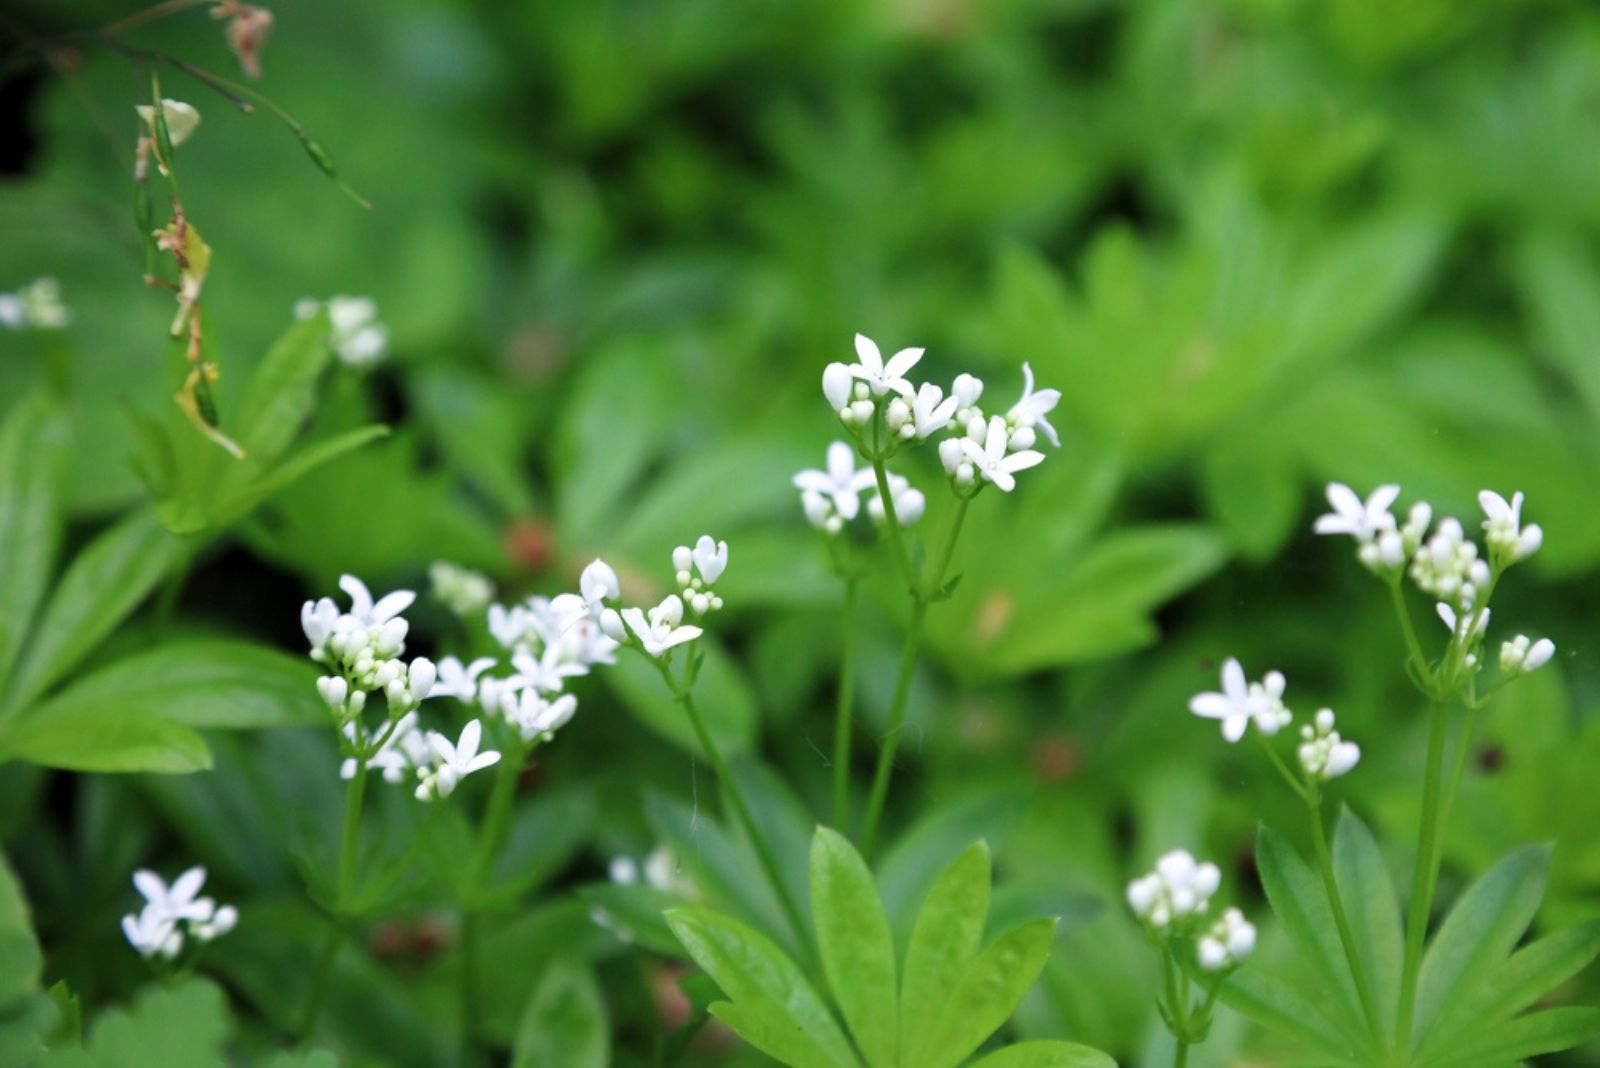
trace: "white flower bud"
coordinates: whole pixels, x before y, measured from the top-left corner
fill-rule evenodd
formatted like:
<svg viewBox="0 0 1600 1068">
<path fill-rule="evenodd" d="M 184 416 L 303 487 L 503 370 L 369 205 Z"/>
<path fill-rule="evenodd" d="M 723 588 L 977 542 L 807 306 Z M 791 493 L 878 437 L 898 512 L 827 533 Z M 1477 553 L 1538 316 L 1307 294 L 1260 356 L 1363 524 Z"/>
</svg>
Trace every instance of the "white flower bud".
<svg viewBox="0 0 1600 1068">
<path fill-rule="evenodd" d="M 426 658 L 418 657 L 410 663 L 407 674 L 407 686 L 413 701 L 419 702 L 428 696 L 437 678 L 437 670 L 432 661 Z"/>
<path fill-rule="evenodd" d="M 895 498 L 897 516 L 902 526 L 908 526 L 917 522 L 924 515 L 926 503 L 924 494 L 915 489 L 908 489 Z"/>
<path fill-rule="evenodd" d="M 327 705 L 334 711 L 342 711 L 349 693 L 349 687 L 347 681 L 341 676 L 324 676 L 317 680 L 317 687 L 319 694 Z"/>
<path fill-rule="evenodd" d="M 693 564 L 693 558 L 692 551 L 688 546 L 680 545 L 673 550 L 672 561 L 674 569 L 681 574 L 689 571 Z"/>
<path fill-rule="evenodd" d="M 1011 432 L 1009 443 L 1009 448 L 1015 451 L 1020 451 L 1032 449 L 1036 442 L 1036 433 L 1030 426 L 1020 426 Z"/>
<path fill-rule="evenodd" d="M 850 402 L 853 377 L 847 365 L 834 361 L 825 368 L 822 381 L 823 391 L 828 402 L 835 411 L 842 414 Z"/>
<path fill-rule="evenodd" d="M 983 384 L 981 380 L 969 374 L 964 373 L 957 376 L 952 386 L 951 393 L 958 400 L 958 407 L 964 409 L 972 407 L 981 396 L 983 389 Z"/>
<path fill-rule="evenodd" d="M 603 633 L 612 640 L 620 643 L 626 641 L 626 628 L 620 615 L 616 609 L 606 608 L 600 616 L 600 626 Z"/>
<path fill-rule="evenodd" d="M 953 476 L 963 461 L 964 453 L 960 440 L 955 438 L 949 438 L 939 442 L 938 454 L 942 465 L 946 474 Z"/>
<path fill-rule="evenodd" d="M 851 404 L 849 410 L 853 422 L 863 425 L 871 421 L 875 410 L 873 401 L 863 399 Z"/>
<path fill-rule="evenodd" d="M 1546 664 L 1553 656 L 1555 652 L 1554 642 L 1547 638 L 1543 638 L 1533 643 L 1523 661 L 1522 669 L 1526 672 L 1531 672 Z"/>
<path fill-rule="evenodd" d="M 910 407 L 903 398 L 896 397 L 888 404 L 885 414 L 885 422 L 889 429 L 897 432 L 908 424 L 911 418 L 912 412 Z"/>
<path fill-rule="evenodd" d="M 962 487 L 966 487 L 973 484 L 975 477 L 975 471 L 971 463 L 966 462 L 962 462 L 957 467 L 954 478 L 956 483 Z"/>
</svg>

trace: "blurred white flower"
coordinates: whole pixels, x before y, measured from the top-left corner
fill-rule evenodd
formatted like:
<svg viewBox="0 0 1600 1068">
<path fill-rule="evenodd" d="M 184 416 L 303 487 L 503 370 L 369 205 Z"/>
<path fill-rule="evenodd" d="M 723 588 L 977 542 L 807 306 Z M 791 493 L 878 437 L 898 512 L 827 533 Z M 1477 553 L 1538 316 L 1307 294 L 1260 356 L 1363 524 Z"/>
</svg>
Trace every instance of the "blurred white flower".
<svg viewBox="0 0 1600 1068">
<path fill-rule="evenodd" d="M 1238 659 L 1230 658 L 1224 662 L 1221 674 L 1222 691 L 1201 693 L 1190 699 L 1189 708 L 1193 714 L 1206 718 L 1220 720 L 1223 738 L 1231 743 L 1238 742 L 1252 722 L 1264 735 L 1274 735 L 1291 721 L 1292 716 L 1281 700 L 1286 684 L 1284 676 L 1278 671 L 1269 671 L 1259 683 L 1248 683 Z"/>
<path fill-rule="evenodd" d="M 120 922 L 128 943 L 144 957 L 160 956 L 167 959 L 173 959 L 182 951 L 183 937 L 176 924 L 148 907 L 137 913 L 125 915 Z"/>
<path fill-rule="evenodd" d="M 516 727 L 525 742 L 548 739 L 557 730 L 571 720 L 577 708 L 577 698 L 569 693 L 550 700 L 531 688 L 522 691 L 513 699 L 508 699 L 503 703 L 502 710 L 508 720 Z"/>
<path fill-rule="evenodd" d="M 339 585 L 351 599 L 351 607 L 347 615 L 362 625 L 370 627 L 384 625 L 407 609 L 415 600 L 415 592 L 408 590 L 399 590 L 388 594 L 375 602 L 367 586 L 356 576 L 346 574 L 340 578 Z"/>
<path fill-rule="evenodd" d="M 367 759 L 366 770 L 380 772 L 386 783 L 397 784 L 404 779 L 408 771 L 428 761 L 428 750 L 425 739 L 417 728 L 418 719 L 416 712 L 407 712 L 391 727 L 384 725 L 378 735 L 384 739 L 376 752 Z M 370 746 L 373 740 L 356 720 L 344 725 L 344 735 L 352 746 L 361 747 Z M 348 757 L 341 763 L 340 776 L 343 780 L 353 779 L 358 765 L 355 757 Z"/>
<path fill-rule="evenodd" d="M 1556 651 L 1554 643 L 1548 638 L 1532 641 L 1525 635 L 1519 634 L 1512 640 L 1502 643 L 1499 662 L 1500 670 L 1507 675 L 1519 675 L 1534 671 L 1548 663 Z"/>
<path fill-rule="evenodd" d="M 940 387 L 932 383 L 922 383 L 911 402 L 912 414 L 910 424 L 914 437 L 918 440 L 925 440 L 933 434 L 950 426 L 960 405 L 959 399 L 954 395 L 945 398 Z"/>
<path fill-rule="evenodd" d="M 71 321 L 71 312 L 61 303 L 59 283 L 52 277 L 41 277 L 13 293 L 0 293 L 0 325 L 18 331 L 29 328 L 48 330 L 63 328 Z"/>
<path fill-rule="evenodd" d="M 471 704 L 477 699 L 478 678 L 497 663 L 493 658 L 480 657 L 465 665 L 456 656 L 448 656 L 437 662 L 437 679 L 429 696 L 442 697 L 453 697 L 465 704 Z"/>
<path fill-rule="evenodd" d="M 1043 454 L 1029 449 L 1008 453 L 1010 437 L 1009 426 L 1003 417 L 995 416 L 988 423 L 984 439 L 981 445 L 970 437 L 961 439 L 966 461 L 977 476 L 993 484 L 1006 493 L 1015 488 L 1014 473 L 1033 467 L 1044 460 Z M 957 480 L 961 477 L 958 467 Z"/>
<path fill-rule="evenodd" d="M 1371 541 L 1382 532 L 1396 530 L 1396 523 L 1389 509 L 1400 494 L 1400 487 L 1395 484 L 1386 484 L 1375 489 L 1365 502 L 1347 485 L 1335 482 L 1328 485 L 1326 495 L 1333 511 L 1317 518 L 1312 529 L 1319 534 L 1349 534 L 1364 543 Z"/>
<path fill-rule="evenodd" d="M 1007 420 L 1013 429 L 1013 449 L 1029 449 L 1033 446 L 1035 429 L 1042 433 L 1052 445 L 1059 448 L 1060 444 L 1058 433 L 1045 417 L 1058 406 L 1062 393 L 1055 389 L 1035 390 L 1033 372 L 1026 361 L 1023 365 L 1024 383 L 1023 395 L 1008 413 Z"/>
<path fill-rule="evenodd" d="M 1446 518 L 1439 523 L 1433 534 L 1414 554 L 1409 574 L 1421 589 L 1458 610 L 1470 610 L 1477 602 L 1478 594 L 1486 587 L 1491 577 L 1488 564 L 1479 558 L 1477 545 L 1465 537 L 1461 524 L 1455 518 Z"/>
<path fill-rule="evenodd" d="M 659 657 L 672 648 L 700 637 L 703 632 L 699 626 L 681 625 L 684 609 L 682 600 L 676 595 L 670 595 L 647 613 L 636 607 L 624 608 L 619 616 L 649 656 Z"/>
<path fill-rule="evenodd" d="M 1478 500 L 1487 517 L 1483 524 L 1486 542 L 1492 554 L 1502 558 L 1508 563 L 1515 563 L 1532 555 L 1542 544 L 1542 529 L 1536 524 L 1522 525 L 1520 515 L 1524 497 L 1520 491 L 1514 493 L 1510 503 L 1493 491 L 1485 490 L 1480 492 Z"/>
<path fill-rule="evenodd" d="M 514 680 L 515 684 L 549 693 L 559 692 L 564 689 L 568 678 L 582 676 L 588 673 L 588 666 L 566 659 L 562 646 L 549 644 L 537 658 L 526 651 L 513 654 L 511 663 L 516 673 Z"/>
<path fill-rule="evenodd" d="M 1484 606 L 1483 608 L 1470 610 L 1469 616 L 1475 616 L 1472 628 L 1472 633 L 1468 637 L 1482 637 L 1487 627 L 1492 610 Z M 1448 604 L 1440 602 L 1436 604 L 1436 612 L 1441 620 L 1454 635 L 1457 629 L 1460 618 L 1454 609 Z"/>
<path fill-rule="evenodd" d="M 162 115 L 171 145 L 176 148 L 187 141 L 200 124 L 200 114 L 191 104 L 169 98 L 163 98 L 161 102 Z M 151 138 L 156 138 L 154 105 L 146 104 L 135 105 L 136 111 L 147 127 Z"/>
<path fill-rule="evenodd" d="M 310 318 L 326 307 L 330 325 L 329 343 L 341 361 L 350 367 L 366 367 L 378 363 L 388 354 L 389 332 L 387 326 L 377 320 L 377 306 L 371 298 L 336 295 L 323 302 L 308 298 L 300 300 L 295 306 L 295 315 L 301 319 Z"/>
<path fill-rule="evenodd" d="M 481 721 L 475 719 L 464 725 L 457 742 L 451 743 L 447 737 L 435 731 L 429 731 L 426 740 L 433 759 L 432 767 L 418 770 L 421 780 L 415 792 L 419 800 L 429 801 L 448 796 L 462 779 L 475 772 L 496 764 L 501 758 L 501 753 L 491 750 L 479 752 L 482 729 Z"/>
<path fill-rule="evenodd" d="M 130 944 L 145 957 L 159 955 L 169 959 L 181 952 L 185 932 L 204 942 L 230 931 L 237 924 L 238 912 L 233 906 L 218 907 L 212 898 L 198 896 L 207 876 L 204 867 L 195 866 L 182 873 L 169 885 L 150 869 L 140 869 L 133 874 L 133 883 L 147 902 L 139 913 L 122 917 L 122 929 Z"/>
<path fill-rule="evenodd" d="M 1351 771 L 1360 760 L 1360 749 L 1356 743 L 1345 741 L 1335 728 L 1335 716 L 1331 709 L 1323 708 L 1317 713 L 1313 725 L 1303 726 L 1301 730 L 1302 741 L 1297 750 L 1298 760 L 1303 770 L 1311 780 L 1324 781 L 1339 777 Z"/>
<path fill-rule="evenodd" d="M 1228 908 L 1215 924 L 1196 942 L 1196 956 L 1201 969 L 1208 972 L 1215 972 L 1237 966 L 1252 954 L 1256 943 L 1256 931 L 1238 908 Z"/>
<path fill-rule="evenodd" d="M 1159 858 L 1154 871 L 1130 882 L 1126 895 L 1128 904 L 1137 916 L 1155 928 L 1164 930 L 1176 921 L 1204 913 L 1220 884 L 1220 871 L 1213 863 L 1198 862 L 1187 850 L 1171 850 Z"/>
<path fill-rule="evenodd" d="M 904 348 L 885 361 L 877 344 L 869 338 L 859 333 L 854 336 L 858 362 L 848 368 L 851 373 L 866 384 L 873 395 L 880 397 L 891 391 L 910 398 L 914 393 L 914 387 L 904 376 L 919 362 L 924 352 L 922 348 Z"/>
<path fill-rule="evenodd" d="M 871 468 L 856 468 L 855 450 L 845 441 L 835 441 L 829 445 L 826 456 L 826 470 L 807 469 L 793 476 L 793 485 L 802 492 L 802 502 L 810 519 L 815 505 L 805 503 L 808 498 L 820 498 L 829 508 L 821 513 L 823 522 L 812 521 L 814 526 L 825 527 L 827 517 L 836 514 L 845 522 L 852 520 L 859 514 L 859 494 L 874 483 L 874 475 Z"/>
<path fill-rule="evenodd" d="M 486 575 L 446 561 L 438 561 L 430 565 L 429 572 L 432 595 L 441 601 L 456 615 L 465 618 L 484 611 L 494 597 L 494 585 Z"/>
<path fill-rule="evenodd" d="M 919 520 L 925 512 L 926 501 L 922 492 L 912 487 L 906 477 L 890 472 L 887 478 L 897 520 L 901 526 L 910 526 Z M 885 522 L 886 510 L 880 493 L 874 492 L 868 502 L 869 515 L 876 522 Z"/>
</svg>

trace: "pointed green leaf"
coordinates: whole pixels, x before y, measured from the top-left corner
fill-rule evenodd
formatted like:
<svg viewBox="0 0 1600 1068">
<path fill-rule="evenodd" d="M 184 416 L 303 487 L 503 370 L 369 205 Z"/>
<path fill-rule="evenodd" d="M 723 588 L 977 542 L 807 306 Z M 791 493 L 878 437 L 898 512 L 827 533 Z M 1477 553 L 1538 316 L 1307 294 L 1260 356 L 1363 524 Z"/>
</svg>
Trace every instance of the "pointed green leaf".
<svg viewBox="0 0 1600 1068">
<path fill-rule="evenodd" d="M 760 1003 L 767 1002 L 782 1012 L 805 1037 L 828 1057 L 830 1065 L 858 1067 L 859 1062 L 830 1011 L 796 965 L 769 940 L 747 926 L 711 910 L 696 907 L 671 910 L 665 917 L 687 952 L 709 974 L 735 1003 L 757 1005 L 751 1012 L 761 1012 Z"/>
<path fill-rule="evenodd" d="M 840 1062 L 834 1059 L 783 1010 L 769 999 L 757 997 L 746 997 L 736 1004 L 719 1000 L 708 1008 L 711 1015 L 721 1020 L 753 1047 L 791 1068 L 839 1068 Z"/>
<path fill-rule="evenodd" d="M 74 666 L 135 609 L 182 556 L 187 543 L 164 528 L 149 509 L 133 513 L 94 539 L 73 561 L 57 585 L 10 686 L 6 706 L 11 713 L 28 704 Z"/>
<path fill-rule="evenodd" d="M 244 516 L 261 503 L 295 483 L 300 478 L 319 467 L 371 442 L 387 437 L 390 432 L 386 425 L 370 425 L 353 429 L 305 446 L 255 480 L 243 479 L 243 486 L 224 492 L 215 510 L 215 521 L 220 524 L 230 523 Z"/>
<path fill-rule="evenodd" d="M 1220 1000 L 1231 1008 L 1265 1028 L 1291 1036 L 1306 1047 L 1339 1060 L 1360 1062 L 1361 1055 L 1356 1043 L 1350 1036 L 1341 1035 L 1338 1025 L 1327 1019 L 1319 1002 L 1296 990 L 1291 982 L 1277 976 L 1264 975 L 1259 967 L 1253 964 L 1231 976 L 1221 989 Z"/>
<path fill-rule="evenodd" d="M 920 1064 L 925 1042 L 948 1005 L 950 996 L 980 948 L 990 901 L 990 857 L 986 843 L 980 840 L 969 847 L 938 877 L 918 912 L 906 955 L 901 1000 L 901 1058 L 908 1064 Z"/>
<path fill-rule="evenodd" d="M 1021 926 L 997 939 L 971 962 L 948 1000 L 949 1010 L 937 1021 L 923 1046 L 924 1056 L 920 1068 L 953 1068 L 976 1050 L 980 1044 L 1005 1023 L 1039 975 L 1048 958 L 1053 939 L 1054 920 L 1041 920 Z"/>
<path fill-rule="evenodd" d="M 37 394 L 24 399 L 13 408 L 0 428 L 0 677 L 2 687 L 48 583 L 61 531 L 61 480 L 68 456 L 69 438 L 65 421 L 53 405 Z"/>
<path fill-rule="evenodd" d="M 1511 952 L 1530 924 L 1542 898 L 1549 868 L 1551 849 L 1538 844 L 1515 851 L 1477 879 L 1461 896 L 1434 937 L 1424 958 L 1418 986 L 1416 1036 L 1425 1036 L 1443 1007 L 1476 991 L 1486 975 Z"/>
<path fill-rule="evenodd" d="M 1014 1045 L 989 1054 L 973 1064 L 971 1068 L 1116 1068 L 1116 1062 L 1106 1053 L 1085 1045 L 1061 1041 L 1031 1041 Z"/>
<path fill-rule="evenodd" d="M 1365 824 L 1348 809 L 1343 809 L 1333 837 L 1332 853 L 1337 882 L 1371 992 L 1379 1006 L 1398 1004 L 1403 952 L 1403 938 L 1399 901 L 1379 848 Z M 1392 1026 L 1385 1014 L 1380 1014 L 1385 1029 L 1380 1039 L 1386 1046 Z"/>
<path fill-rule="evenodd" d="M 817 827 L 810 853 L 811 907 L 824 973 L 857 1045 L 872 1068 L 892 1068 L 897 1059 L 899 1031 L 895 950 L 884 910 L 868 865 L 845 838 L 830 828 Z"/>
<path fill-rule="evenodd" d="M 610 1056 L 610 1028 L 601 991 L 590 968 L 570 961 L 558 960 L 549 965 L 532 994 L 519 1025 L 513 1051 L 513 1068 L 607 1068 Z"/>
<path fill-rule="evenodd" d="M 146 713 L 119 715 L 116 710 L 99 707 L 80 714 L 41 717 L 28 715 L 13 723 L 0 743 L 0 763 L 15 758 L 48 767 L 81 772 L 118 773 L 151 772 L 167 774 L 183 774 L 210 769 L 211 757 L 205 742 L 192 728 Z"/>
<path fill-rule="evenodd" d="M 317 381 L 331 356 L 327 340 L 330 325 L 325 312 L 293 323 L 271 346 L 252 377 L 239 403 L 233 436 L 253 464 L 271 465 L 298 435 L 314 404 Z"/>
<path fill-rule="evenodd" d="M 1324 888 L 1316 874 L 1305 864 L 1282 835 L 1263 824 L 1257 835 L 1257 863 L 1263 887 L 1274 912 L 1322 983 L 1327 995 L 1317 1000 L 1328 1005 L 1331 1018 L 1347 1036 L 1365 1035 L 1367 1031 Z"/>
<path fill-rule="evenodd" d="M 1600 1007 L 1569 1007 L 1542 1011 L 1514 1019 L 1463 1045 L 1452 1054 L 1426 1062 L 1426 1068 L 1498 1068 L 1520 1062 L 1529 1057 L 1573 1048 L 1600 1035 Z"/>
</svg>

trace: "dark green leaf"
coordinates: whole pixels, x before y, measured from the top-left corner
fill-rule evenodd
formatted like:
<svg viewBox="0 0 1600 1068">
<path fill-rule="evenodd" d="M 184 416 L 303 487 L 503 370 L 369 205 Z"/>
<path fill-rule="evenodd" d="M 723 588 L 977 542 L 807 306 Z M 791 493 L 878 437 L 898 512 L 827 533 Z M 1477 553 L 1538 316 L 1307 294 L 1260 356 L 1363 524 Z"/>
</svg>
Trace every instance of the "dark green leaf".
<svg viewBox="0 0 1600 1068">
<path fill-rule="evenodd" d="M 969 965 L 946 1002 L 951 1008 L 936 1022 L 922 1047 L 924 1057 L 919 1068 L 953 1068 L 976 1050 L 980 1044 L 1005 1023 L 1039 975 L 1048 958 L 1053 939 L 1054 920 L 1039 920 L 1008 932 L 982 951 Z"/>
<path fill-rule="evenodd" d="M 1335 831 L 1332 852 L 1337 881 L 1368 983 L 1378 1006 L 1398 1004 L 1403 951 L 1403 936 L 1398 899 L 1382 856 L 1368 828 L 1349 809 L 1343 809 Z M 1388 1027 L 1386 1014 L 1379 1014 L 1387 1026 L 1379 1041 L 1387 1043 Z"/>
<path fill-rule="evenodd" d="M 67 461 L 70 439 L 63 416 L 42 396 L 32 395 L 17 403 L 0 427 L 0 561 L 4 562 L 0 569 L 0 693 L 47 585 L 60 536 L 61 521 L 61 479 Z"/>
<path fill-rule="evenodd" d="M 898 1000 L 894 947 L 887 919 L 870 870 L 857 852 L 843 836 L 825 826 L 817 828 L 810 852 L 810 884 L 813 919 L 825 976 L 855 1041 L 871 1068 L 892 1068 L 896 1064 L 899 1035 Z"/>
<path fill-rule="evenodd" d="M 610 1056 L 610 1030 L 602 994 L 591 970 L 586 966 L 567 961 L 556 961 L 549 966 L 533 993 L 518 1028 L 512 1063 L 515 1068 L 607 1068 Z"/>
<path fill-rule="evenodd" d="M 987 844 L 980 840 L 969 847 L 938 877 L 917 914 L 907 951 L 901 999 L 901 1058 L 908 1064 L 921 1064 L 926 1039 L 932 1034 L 941 1015 L 950 1010 L 949 999 L 980 948 L 990 899 L 990 859 Z"/>
</svg>

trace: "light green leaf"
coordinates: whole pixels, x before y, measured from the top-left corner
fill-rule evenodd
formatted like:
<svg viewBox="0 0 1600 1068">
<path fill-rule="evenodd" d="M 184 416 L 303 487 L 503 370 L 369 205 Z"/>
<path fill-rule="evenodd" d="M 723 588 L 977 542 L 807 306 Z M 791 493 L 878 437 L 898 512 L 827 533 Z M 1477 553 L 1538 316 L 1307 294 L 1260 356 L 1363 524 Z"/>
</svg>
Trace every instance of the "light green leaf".
<svg viewBox="0 0 1600 1068">
<path fill-rule="evenodd" d="M 1425 1036 L 1443 1007 L 1476 991 L 1486 976 L 1512 951 L 1536 914 L 1548 876 L 1551 852 L 1549 846 L 1535 845 L 1515 851 L 1477 879 L 1458 900 L 1433 939 L 1423 961 L 1418 986 L 1415 1037 Z"/>
<path fill-rule="evenodd" d="M 331 356 L 327 340 L 330 325 L 326 313 L 295 322 L 273 343 L 252 377 L 235 416 L 233 436 L 246 453 L 250 463 L 267 466 L 275 462 L 301 430 L 314 405 L 317 381 Z"/>
<path fill-rule="evenodd" d="M 231 1028 L 225 999 L 220 989 L 206 980 L 188 979 L 170 987 L 146 987 L 129 1009 L 113 1009 L 98 1016 L 84 1048 L 53 1052 L 44 1063 L 49 1068 L 174 1068 L 225 1068 L 223 1049 Z"/>
<path fill-rule="evenodd" d="M 203 739 L 191 728 L 150 714 L 114 715 L 99 707 L 79 714 L 44 717 L 27 716 L 11 724 L 0 744 L 0 763 L 15 758 L 48 767 L 81 772 L 116 773 L 147 772 L 181 774 L 210 769 L 211 757 Z"/>
<path fill-rule="evenodd" d="M 737 1004 L 724 1001 L 713 1002 L 709 1007 L 709 1013 L 723 1022 L 753 1047 L 791 1068 L 839 1068 L 840 1063 L 832 1058 L 824 1048 L 801 1029 L 785 1011 L 769 999 L 748 996 Z"/>
<path fill-rule="evenodd" d="M 1426 1062 L 1426 1068 L 1498 1068 L 1520 1062 L 1530 1057 L 1569 1049 L 1582 1044 L 1600 1035 L 1600 1007 L 1569 1007 L 1540 1011 L 1505 1023 L 1459 1048 L 1455 1053 Z"/>
<path fill-rule="evenodd" d="M 216 522 L 226 524 L 241 518 L 263 502 L 317 468 L 371 442 L 387 437 L 390 432 L 388 426 L 371 425 L 353 429 L 307 445 L 261 476 L 223 494 L 215 509 Z"/>
<path fill-rule="evenodd" d="M 1335 831 L 1332 851 L 1336 878 L 1369 986 L 1378 1006 L 1398 1004 L 1403 952 L 1403 938 L 1399 902 L 1382 856 L 1368 828 L 1347 808 L 1342 811 Z M 1390 1027 L 1386 1014 L 1380 1014 L 1386 1029 L 1380 1040 L 1386 1044 Z"/>
<path fill-rule="evenodd" d="M 114 720 L 122 718 L 162 718 L 191 726 L 242 729 L 314 725 L 327 722 L 326 708 L 315 694 L 315 672 L 308 660 L 237 639 L 189 639 L 168 642 L 154 649 L 123 658 L 73 684 L 23 715 L 17 729 L 32 727 L 57 716 L 73 721 Z"/>
<path fill-rule="evenodd" d="M 563 960 L 550 964 L 532 994 L 518 1028 L 513 1056 L 513 1068 L 607 1068 L 610 1056 L 609 1024 L 602 994 L 591 970 L 586 966 Z"/>
<path fill-rule="evenodd" d="M 6 708 L 12 713 L 31 702 L 77 663 L 134 610 L 183 555 L 187 543 L 166 530 L 148 509 L 133 513 L 94 539 L 73 561 L 57 585 L 9 689 Z"/>
<path fill-rule="evenodd" d="M 35 394 L 18 402 L 0 428 L 0 665 L 0 693 L 45 590 L 54 561 L 62 523 L 61 482 L 69 454 L 70 439 L 64 418 L 44 397 Z"/>
<path fill-rule="evenodd" d="M 908 1064 L 920 1064 L 927 1038 L 934 1030 L 941 1015 L 949 1009 L 950 996 L 980 948 L 990 899 L 990 855 L 985 841 L 974 842 L 938 877 L 917 914 L 906 955 L 901 1000 L 901 1058 Z"/>
<path fill-rule="evenodd" d="M 607 919 L 606 927 L 620 928 L 628 939 L 653 952 L 672 957 L 679 955 L 680 945 L 663 918 L 665 911 L 684 902 L 678 895 L 644 884 L 625 885 L 607 881 L 579 887 L 575 892 L 590 907 L 603 913 Z"/>
<path fill-rule="evenodd" d="M 828 1008 L 793 962 L 761 934 L 742 924 L 707 909 L 687 908 L 669 911 L 667 921 L 688 953 L 738 1006 L 748 1003 L 766 1019 L 763 1002 L 775 1008 L 827 1058 L 827 1064 L 841 1068 L 860 1066 L 859 1062 Z"/>
<path fill-rule="evenodd" d="M 953 1068 L 976 1050 L 981 1043 L 1005 1023 L 1039 975 L 1048 958 L 1053 939 L 1055 921 L 1046 919 L 1026 924 L 1000 937 L 971 962 L 946 1003 L 953 1008 L 936 1022 L 922 1048 L 925 1054 L 919 1068 Z"/>
<path fill-rule="evenodd" d="M 986 1056 L 973 1064 L 971 1068 L 1116 1068 L 1116 1062 L 1104 1052 L 1081 1044 L 1059 1041 L 1030 1041 L 1007 1047 Z"/>
<path fill-rule="evenodd" d="M 41 977 L 43 960 L 31 923 L 27 901 L 17 880 L 4 858 L 0 854 L 0 1016 L 6 1015 L 17 1001 L 37 991 Z"/>
<path fill-rule="evenodd" d="M 1368 1031 L 1346 963 L 1324 887 L 1283 836 L 1269 827 L 1261 826 L 1257 838 L 1257 864 L 1263 886 L 1273 910 L 1298 948 L 1320 979 L 1326 993 L 1316 1001 L 1326 1006 L 1329 1019 L 1348 1037 L 1363 1036 L 1363 1043 L 1370 1044 Z"/>
<path fill-rule="evenodd" d="M 1360 1064 L 1363 1055 L 1353 1041 L 1339 1033 L 1338 1028 L 1327 1020 L 1319 1005 L 1326 1003 L 1305 996 L 1282 977 L 1263 975 L 1259 967 L 1252 965 L 1232 975 L 1223 986 L 1220 998 L 1223 1003 L 1265 1028 L 1291 1036 L 1308 1048 L 1342 1061 Z"/>
<path fill-rule="evenodd" d="M 845 838 L 829 828 L 819 827 L 814 835 L 810 855 L 811 908 L 826 979 L 856 1042 L 871 1068 L 894 1068 L 897 1058 L 899 1031 L 895 950 L 883 906 L 867 864 Z"/>
</svg>

